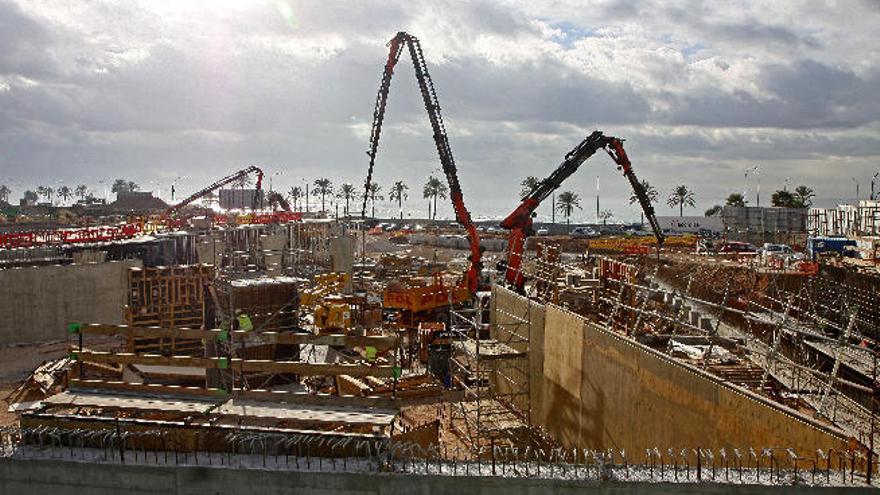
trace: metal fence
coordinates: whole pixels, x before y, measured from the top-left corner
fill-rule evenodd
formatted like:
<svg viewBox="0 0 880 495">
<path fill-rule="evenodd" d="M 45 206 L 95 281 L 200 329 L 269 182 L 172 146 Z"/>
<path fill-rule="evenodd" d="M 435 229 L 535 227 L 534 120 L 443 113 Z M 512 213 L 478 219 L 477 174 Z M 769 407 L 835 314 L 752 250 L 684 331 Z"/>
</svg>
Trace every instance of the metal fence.
<svg viewBox="0 0 880 495">
<path fill-rule="evenodd" d="M 139 439 L 154 439 L 165 434 L 163 430 L 130 432 L 42 427 L 38 428 L 2 427 L 0 431 L 0 457 L 24 460 L 59 460 L 90 463 L 164 466 L 210 466 L 222 468 L 361 473 L 396 473 L 417 475 L 476 476 L 584 481 L 689 482 L 737 484 L 840 486 L 866 486 L 868 482 L 865 477 L 866 457 L 858 451 L 830 451 L 800 452 L 784 447 L 733 449 L 681 448 L 653 448 L 638 452 L 610 449 L 602 450 L 557 448 L 549 450 L 507 447 L 487 447 L 474 451 L 382 441 L 335 439 L 328 441 L 308 435 L 239 432 L 226 434 L 226 440 L 234 447 L 228 452 L 173 450 L 148 450 L 136 447 Z"/>
</svg>

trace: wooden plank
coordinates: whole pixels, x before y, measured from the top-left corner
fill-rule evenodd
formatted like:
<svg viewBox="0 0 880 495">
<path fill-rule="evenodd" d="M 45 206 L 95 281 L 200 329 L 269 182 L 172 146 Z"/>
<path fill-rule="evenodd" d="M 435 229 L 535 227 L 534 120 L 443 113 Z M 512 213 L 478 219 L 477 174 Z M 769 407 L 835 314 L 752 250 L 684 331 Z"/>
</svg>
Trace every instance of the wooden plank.
<svg viewBox="0 0 880 495">
<path fill-rule="evenodd" d="M 252 390 L 242 390 L 236 389 L 233 393 L 235 397 L 261 401 L 295 403 L 319 405 L 330 405 L 348 407 L 359 407 L 398 408 L 398 403 L 394 400 L 386 397 L 366 396 L 367 397 L 344 395 L 340 396 L 324 394 L 313 394 L 298 392 L 263 390 L 258 389 Z"/>
<path fill-rule="evenodd" d="M 370 425 L 389 426 L 398 413 L 397 409 L 385 409 L 373 408 L 369 409 L 308 404 L 294 404 L 251 400 L 236 398 L 224 403 L 210 413 L 221 416 L 232 416 L 250 418 L 260 418 L 318 424 L 325 423 L 341 425 Z"/>
<path fill-rule="evenodd" d="M 339 334 L 318 335 L 288 332 L 249 332 L 237 330 L 230 333 L 234 341 L 262 340 L 276 344 L 323 345 L 346 347 L 362 347 L 371 346 L 380 349 L 389 349 L 397 346 L 398 340 L 396 336 L 355 336 Z M 82 324 L 78 332 L 85 334 L 106 335 L 122 335 L 130 337 L 158 338 L 203 339 L 224 340 L 229 333 L 219 329 L 206 330 L 183 328 L 167 328 L 155 326 L 141 327 L 122 325 L 90 324 Z"/>
<path fill-rule="evenodd" d="M 176 328 L 165 328 L 156 326 L 142 327 L 123 325 L 87 324 L 82 324 L 78 332 L 85 334 L 100 335 L 120 335 L 130 337 L 161 338 L 168 338 L 173 337 L 185 339 L 200 339 L 209 338 L 211 335 L 210 331 L 196 329 Z"/>
<path fill-rule="evenodd" d="M 85 362 L 119 364 L 139 364 L 159 366 L 186 367 L 213 368 L 225 368 L 228 361 L 226 358 L 208 358 L 184 356 L 167 356 L 146 354 L 114 353 L 95 351 L 72 351 L 71 354 L 76 360 L 80 360 Z"/>
<path fill-rule="evenodd" d="M 262 337 L 271 334 L 275 335 L 269 337 L 273 342 L 281 344 L 299 344 L 303 345 L 307 344 L 336 346 L 345 347 L 362 347 L 371 346 L 380 349 L 387 349 L 397 347 L 397 336 L 364 336 L 334 335 L 318 335 L 286 333 L 263 332 L 265 333 L 254 335 Z M 239 332 L 235 332 L 235 338 L 239 338 Z"/>
<path fill-rule="evenodd" d="M 160 366 L 212 368 L 222 369 L 229 367 L 237 371 L 248 372 L 287 373 L 309 376 L 320 375 L 337 375 L 393 377 L 393 366 L 368 366 L 352 364 L 318 364 L 293 361 L 253 360 L 229 359 L 222 357 L 210 358 L 183 356 L 142 355 L 126 353 L 114 353 L 95 351 L 72 351 L 71 355 L 76 359 L 86 362 L 118 364 L 138 364 Z"/>
<path fill-rule="evenodd" d="M 208 397 L 223 400 L 233 396 L 258 401 L 301 404 L 348 407 L 372 407 L 388 409 L 397 409 L 397 401 L 385 397 L 314 394 L 301 392 L 279 391 L 260 389 L 249 390 L 235 389 L 231 394 L 227 391 L 222 389 L 156 384 L 142 384 L 114 381 L 91 379 L 70 379 L 69 384 L 69 390 L 76 391 L 105 390 L 133 393 L 147 395 L 187 396 Z"/>
<path fill-rule="evenodd" d="M 368 366 L 352 364 L 318 364 L 288 361 L 250 360 L 232 359 L 230 366 L 233 370 L 247 372 L 287 373 L 310 376 L 317 375 L 340 375 L 345 374 L 353 376 L 370 376 L 393 377 L 393 366 Z"/>
<path fill-rule="evenodd" d="M 72 379 L 69 382 L 69 390 L 79 391 L 94 390 L 110 390 L 120 392 L 129 392 L 147 395 L 178 395 L 187 396 L 210 397 L 223 399 L 228 398 L 228 392 L 222 389 L 156 384 L 141 384 L 118 381 L 94 380 Z"/>
</svg>

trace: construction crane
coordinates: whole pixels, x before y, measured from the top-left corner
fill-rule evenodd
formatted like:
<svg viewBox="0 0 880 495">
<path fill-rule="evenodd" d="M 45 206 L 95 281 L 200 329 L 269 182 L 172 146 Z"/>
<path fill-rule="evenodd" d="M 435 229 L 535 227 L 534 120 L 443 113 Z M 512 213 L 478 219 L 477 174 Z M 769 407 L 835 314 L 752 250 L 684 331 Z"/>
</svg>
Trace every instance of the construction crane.
<svg viewBox="0 0 880 495">
<path fill-rule="evenodd" d="M 440 105 L 424 57 L 419 39 L 405 32 L 399 32 L 388 44 L 390 49 L 375 104 L 374 117 L 370 140 L 370 147 L 367 153 L 370 159 L 361 216 L 365 216 L 367 202 L 387 100 L 394 69 L 399 60 L 404 47 L 408 48 L 414 67 L 416 76 L 433 132 L 433 136 L 450 192 L 450 197 L 455 213 L 456 221 L 466 229 L 470 247 L 470 266 L 462 280 L 462 285 L 468 288 L 472 295 L 476 292 L 480 273 L 482 268 L 480 242 L 478 233 L 464 202 L 455 164 L 440 111 Z"/>
<path fill-rule="evenodd" d="M 163 217 L 169 217 L 177 211 L 199 199 L 220 188 L 231 183 L 235 182 L 252 173 L 257 173 L 256 187 L 257 193 L 254 197 L 254 207 L 255 209 L 261 191 L 262 181 L 264 173 L 261 169 L 255 166 L 250 166 L 246 168 L 219 180 L 165 210 Z"/>
<path fill-rule="evenodd" d="M 538 183 L 523 199 L 521 204 L 507 217 L 500 224 L 502 228 L 509 230 L 505 276 L 506 283 L 517 291 L 522 292 L 524 287 L 524 279 L 521 269 L 525 241 L 527 237 L 534 234 L 532 218 L 535 210 L 550 195 L 589 158 L 600 149 L 604 149 L 615 162 L 628 180 L 643 211 L 651 226 L 657 241 L 658 249 L 663 243 L 665 238 L 655 216 L 654 210 L 643 185 L 636 177 L 620 139 L 605 135 L 600 131 L 596 131 L 588 136 L 565 156 L 564 160 L 551 175 Z"/>
</svg>

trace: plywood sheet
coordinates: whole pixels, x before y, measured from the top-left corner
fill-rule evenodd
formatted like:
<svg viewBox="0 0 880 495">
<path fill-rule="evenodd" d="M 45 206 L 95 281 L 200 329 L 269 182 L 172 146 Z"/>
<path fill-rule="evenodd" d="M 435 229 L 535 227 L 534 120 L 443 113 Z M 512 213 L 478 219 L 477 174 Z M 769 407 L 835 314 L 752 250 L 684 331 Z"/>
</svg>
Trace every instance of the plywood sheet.
<svg viewBox="0 0 880 495">
<path fill-rule="evenodd" d="M 545 319 L 544 342 L 544 357 L 543 372 L 545 377 L 576 398 L 580 398 L 584 321 L 577 315 L 567 312 L 556 306 L 547 306 Z"/>
<path fill-rule="evenodd" d="M 377 409 L 362 409 L 324 406 L 304 406 L 253 401 L 236 399 L 228 401 L 216 410 L 216 414 L 246 417 L 272 418 L 301 421 L 389 426 L 396 415 L 396 411 Z"/>
</svg>

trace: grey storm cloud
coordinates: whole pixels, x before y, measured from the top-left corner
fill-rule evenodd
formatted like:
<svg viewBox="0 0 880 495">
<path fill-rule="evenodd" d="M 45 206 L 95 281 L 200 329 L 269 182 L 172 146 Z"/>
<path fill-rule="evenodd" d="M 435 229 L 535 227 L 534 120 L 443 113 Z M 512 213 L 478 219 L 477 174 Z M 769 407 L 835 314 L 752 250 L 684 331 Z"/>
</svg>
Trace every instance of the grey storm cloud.
<svg viewBox="0 0 880 495">
<path fill-rule="evenodd" d="M 420 36 L 437 89 L 466 195 L 477 215 L 500 215 L 513 207 L 522 176 L 548 174 L 571 147 L 595 128 L 624 138 L 639 174 L 664 192 L 683 181 L 696 190 L 700 208 L 741 187 L 743 168 L 760 162 L 768 189 L 796 175 L 826 197 L 846 196 L 855 177 L 870 177 L 878 163 L 880 70 L 873 32 L 880 15 L 872 3 L 848 12 L 797 0 L 766 5 L 636 1 L 360 2 L 226 1 L 193 3 L 102 1 L 84 3 L 0 1 L 0 183 L 11 183 L 15 194 L 52 180 L 98 187 L 98 181 L 124 177 L 165 190 L 174 176 L 189 177 L 177 190 L 181 193 L 249 164 L 262 164 L 283 188 L 324 174 L 337 182 L 361 183 L 366 167 L 366 150 L 376 90 L 387 53 L 385 43 L 400 29 Z M 414 191 L 439 164 L 407 53 L 393 83 L 377 171 L 379 181 L 406 180 Z M 603 156 L 564 186 L 590 197 L 598 174 L 607 204 L 619 219 L 638 217 L 628 202 L 627 186 Z M 413 209 L 421 203 L 412 193 Z"/>
</svg>

